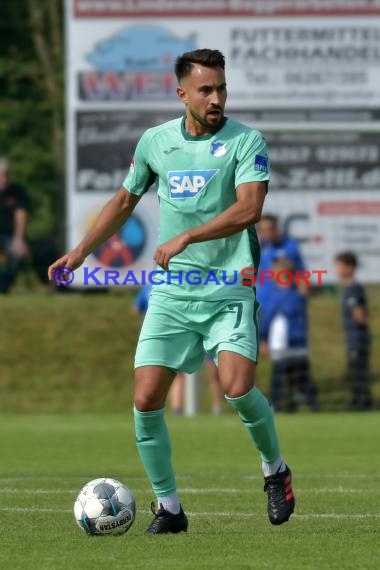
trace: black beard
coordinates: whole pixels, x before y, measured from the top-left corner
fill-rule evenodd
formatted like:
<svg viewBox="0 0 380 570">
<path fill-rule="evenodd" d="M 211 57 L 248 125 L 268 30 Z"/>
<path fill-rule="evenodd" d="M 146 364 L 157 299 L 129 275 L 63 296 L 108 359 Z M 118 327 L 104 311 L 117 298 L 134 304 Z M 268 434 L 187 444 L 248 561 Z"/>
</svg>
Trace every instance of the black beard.
<svg viewBox="0 0 380 570">
<path fill-rule="evenodd" d="M 211 123 L 201 117 L 197 114 L 195 113 L 191 110 L 189 110 L 193 118 L 205 128 L 212 130 L 217 130 L 221 122 L 223 121 L 224 117 L 222 110 L 221 112 L 220 110 L 221 114 L 220 120 L 216 123 Z"/>
</svg>

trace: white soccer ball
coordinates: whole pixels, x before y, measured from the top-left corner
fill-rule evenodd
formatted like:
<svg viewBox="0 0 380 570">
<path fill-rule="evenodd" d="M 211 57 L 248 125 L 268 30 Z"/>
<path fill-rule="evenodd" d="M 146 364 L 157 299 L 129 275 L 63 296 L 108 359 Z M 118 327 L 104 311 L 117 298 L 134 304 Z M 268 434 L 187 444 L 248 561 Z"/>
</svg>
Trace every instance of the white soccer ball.
<svg viewBox="0 0 380 570">
<path fill-rule="evenodd" d="M 117 480 L 110 478 L 100 478 L 91 481 L 85 485 L 78 495 L 74 505 L 74 513 L 75 519 L 79 527 L 86 533 L 90 535 L 95 535 L 112 534 L 116 535 L 126 533 L 134 522 L 136 511 L 136 503 L 133 495 L 127 486 Z"/>
</svg>

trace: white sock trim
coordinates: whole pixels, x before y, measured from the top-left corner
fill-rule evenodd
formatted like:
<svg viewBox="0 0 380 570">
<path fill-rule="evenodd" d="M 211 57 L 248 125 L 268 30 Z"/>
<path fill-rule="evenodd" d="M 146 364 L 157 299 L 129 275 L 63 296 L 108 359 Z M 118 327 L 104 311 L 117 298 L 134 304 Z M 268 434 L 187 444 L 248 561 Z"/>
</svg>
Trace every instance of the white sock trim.
<svg viewBox="0 0 380 570">
<path fill-rule="evenodd" d="M 180 504 L 178 496 L 176 492 L 173 493 L 167 496 L 161 497 L 162 496 L 157 497 L 157 506 L 159 510 L 162 505 L 162 508 L 169 512 L 173 514 L 178 514 L 180 511 Z"/>
<path fill-rule="evenodd" d="M 264 478 L 275 474 L 278 472 L 280 473 L 286 470 L 286 465 L 282 457 L 281 456 L 278 460 L 272 463 L 268 463 L 264 461 L 262 463 L 262 469 L 264 474 Z"/>
</svg>

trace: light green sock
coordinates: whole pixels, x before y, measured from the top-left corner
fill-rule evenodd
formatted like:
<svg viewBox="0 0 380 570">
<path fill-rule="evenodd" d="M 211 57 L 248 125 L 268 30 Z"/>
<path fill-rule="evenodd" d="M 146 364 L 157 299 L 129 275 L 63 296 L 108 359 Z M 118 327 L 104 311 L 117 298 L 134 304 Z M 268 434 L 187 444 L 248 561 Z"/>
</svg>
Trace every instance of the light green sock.
<svg viewBox="0 0 380 570">
<path fill-rule="evenodd" d="M 264 395 L 255 386 L 246 394 L 237 398 L 230 398 L 226 396 L 228 403 L 237 411 L 249 434 L 254 444 L 261 454 L 262 460 L 268 463 L 272 463 L 276 461 L 280 458 L 280 450 L 274 421 L 274 417 L 272 409 Z"/>
<path fill-rule="evenodd" d="M 156 496 L 166 496 L 176 492 L 176 483 L 171 461 L 171 447 L 170 440 L 164 417 L 164 408 L 156 411 L 146 412 L 141 412 L 134 407 L 134 413 L 136 440 L 138 450 L 144 467 Z"/>
</svg>

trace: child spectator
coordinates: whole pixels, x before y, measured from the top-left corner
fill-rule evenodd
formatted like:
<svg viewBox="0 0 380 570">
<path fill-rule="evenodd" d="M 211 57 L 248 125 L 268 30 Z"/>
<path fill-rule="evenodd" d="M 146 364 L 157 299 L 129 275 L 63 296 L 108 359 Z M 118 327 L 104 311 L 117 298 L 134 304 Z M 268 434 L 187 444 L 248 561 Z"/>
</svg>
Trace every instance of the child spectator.
<svg viewBox="0 0 380 570">
<path fill-rule="evenodd" d="M 350 251 L 340 253 L 335 258 L 336 273 L 343 284 L 343 292 L 341 300 L 342 312 L 342 319 L 346 342 L 347 352 L 347 377 L 351 392 L 350 409 L 357 411 L 369 410 L 372 406 L 373 402 L 370 386 L 369 359 L 370 355 L 370 336 L 368 312 L 366 294 L 362 285 L 356 282 L 355 275 L 358 263 L 356 255 Z"/>
<path fill-rule="evenodd" d="M 266 305 L 265 317 L 262 322 L 263 353 L 268 352 L 272 362 L 271 381 L 271 399 L 274 410 L 292 412 L 297 410 L 298 405 L 305 402 L 312 411 L 318 411 L 317 390 L 310 376 L 310 369 L 308 339 L 308 297 L 299 291 L 294 274 L 295 266 L 294 262 L 287 258 L 280 258 L 273 263 L 271 267 L 277 277 L 273 282 L 272 294 Z M 285 272 L 281 277 L 282 285 L 279 281 L 280 271 Z"/>
</svg>

